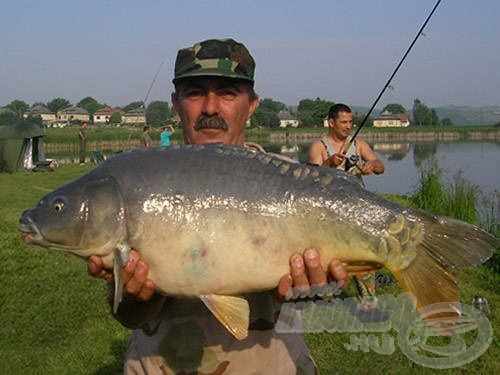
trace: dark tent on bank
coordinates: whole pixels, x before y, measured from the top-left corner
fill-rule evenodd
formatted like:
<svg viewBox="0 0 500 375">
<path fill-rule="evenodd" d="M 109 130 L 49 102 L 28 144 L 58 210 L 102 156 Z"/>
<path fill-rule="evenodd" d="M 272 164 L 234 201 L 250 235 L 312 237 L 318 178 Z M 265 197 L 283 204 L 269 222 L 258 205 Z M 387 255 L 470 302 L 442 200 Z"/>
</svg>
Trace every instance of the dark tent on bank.
<svg viewBox="0 0 500 375">
<path fill-rule="evenodd" d="M 43 143 L 43 138 L 45 132 L 42 126 L 34 122 L 25 120 L 18 120 L 18 121 L 3 128 L 0 132 L 0 171 L 12 173 L 23 170 L 31 170 L 41 163 L 45 162 L 45 157 Z"/>
</svg>

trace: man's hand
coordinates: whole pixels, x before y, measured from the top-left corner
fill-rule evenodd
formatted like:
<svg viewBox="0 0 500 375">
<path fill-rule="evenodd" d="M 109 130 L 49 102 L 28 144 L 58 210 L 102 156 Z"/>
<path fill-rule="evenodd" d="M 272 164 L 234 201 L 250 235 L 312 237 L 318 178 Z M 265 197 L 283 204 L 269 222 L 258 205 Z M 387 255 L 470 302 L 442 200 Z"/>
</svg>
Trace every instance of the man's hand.
<svg viewBox="0 0 500 375">
<path fill-rule="evenodd" d="M 278 295 L 284 299 L 289 289 L 293 287 L 308 287 L 312 285 L 320 286 L 325 284 L 329 281 L 343 282 L 341 288 L 347 287 L 347 281 L 348 277 L 347 272 L 340 261 L 336 260 L 331 261 L 327 273 L 322 269 L 319 254 L 316 249 L 306 249 L 303 254 L 296 253 L 291 256 L 290 261 L 290 274 L 283 275 L 278 286 Z"/>
<path fill-rule="evenodd" d="M 101 256 L 95 255 L 91 255 L 88 260 L 87 265 L 88 274 L 93 277 L 103 279 L 109 282 L 113 280 L 113 275 L 112 271 L 104 268 L 104 264 Z"/>
<path fill-rule="evenodd" d="M 331 156 L 328 159 L 327 158 L 323 164 L 323 166 L 334 168 L 335 168 L 342 164 L 345 159 L 345 154 L 341 153 L 337 153 Z"/>
<path fill-rule="evenodd" d="M 363 175 L 368 175 L 374 173 L 374 166 L 372 162 L 370 161 L 367 162 L 366 161 L 362 167 L 361 171 Z"/>
<path fill-rule="evenodd" d="M 147 264 L 139 255 L 136 251 L 132 250 L 130 254 L 129 263 L 121 270 L 121 274 L 124 284 L 124 292 L 125 296 L 133 297 L 140 301 L 147 301 L 153 296 L 155 288 L 154 281 L 147 279 L 147 276 L 149 268 Z M 109 281 L 113 281 L 113 275 L 112 270 L 108 270 L 104 268 L 103 260 L 100 256 L 94 255 L 89 258 L 87 263 L 87 267 L 89 275 Z"/>
</svg>

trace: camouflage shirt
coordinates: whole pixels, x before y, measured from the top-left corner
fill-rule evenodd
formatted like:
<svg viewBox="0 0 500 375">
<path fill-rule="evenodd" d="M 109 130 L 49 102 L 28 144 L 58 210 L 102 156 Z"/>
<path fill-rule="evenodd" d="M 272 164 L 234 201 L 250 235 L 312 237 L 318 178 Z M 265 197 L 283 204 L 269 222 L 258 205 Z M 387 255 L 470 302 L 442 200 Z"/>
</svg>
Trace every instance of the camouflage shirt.
<svg viewBox="0 0 500 375">
<path fill-rule="evenodd" d="M 293 333 L 276 333 L 274 326 L 280 306 L 273 292 L 264 292 L 244 296 L 249 302 L 251 313 L 249 335 L 245 340 L 236 340 L 207 309 L 199 299 L 172 299 L 167 302 L 158 320 L 149 323 L 141 330 L 134 331 L 129 343 L 124 370 L 124 374 L 291 374 L 313 374 L 317 372 L 315 364 L 301 335 Z"/>
</svg>

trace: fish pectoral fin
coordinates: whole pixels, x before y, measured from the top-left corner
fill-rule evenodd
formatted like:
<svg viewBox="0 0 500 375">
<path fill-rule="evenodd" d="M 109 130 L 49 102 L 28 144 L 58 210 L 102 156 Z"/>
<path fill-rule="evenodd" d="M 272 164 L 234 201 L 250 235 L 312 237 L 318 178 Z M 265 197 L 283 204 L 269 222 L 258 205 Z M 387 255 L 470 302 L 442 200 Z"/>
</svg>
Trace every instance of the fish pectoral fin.
<svg viewBox="0 0 500 375">
<path fill-rule="evenodd" d="M 121 270 L 128 262 L 131 248 L 126 244 L 117 244 L 114 253 L 114 263 L 113 267 L 114 285 L 113 311 L 114 314 L 116 314 L 120 303 L 121 303 L 123 294 L 123 280 L 121 276 Z"/>
<path fill-rule="evenodd" d="M 200 298 L 206 306 L 219 321 L 236 339 L 240 340 L 244 339 L 248 336 L 249 316 L 250 311 L 248 301 L 242 297 L 218 295 L 202 295 Z"/>
</svg>

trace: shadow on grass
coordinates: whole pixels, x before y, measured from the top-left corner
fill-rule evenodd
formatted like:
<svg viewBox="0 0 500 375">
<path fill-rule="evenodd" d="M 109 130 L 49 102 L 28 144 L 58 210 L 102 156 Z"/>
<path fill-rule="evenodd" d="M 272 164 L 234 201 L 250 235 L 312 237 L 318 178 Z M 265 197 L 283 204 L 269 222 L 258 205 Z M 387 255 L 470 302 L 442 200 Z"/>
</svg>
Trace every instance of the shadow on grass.
<svg viewBox="0 0 500 375">
<path fill-rule="evenodd" d="M 110 354 L 114 357 L 114 361 L 100 368 L 94 372 L 94 375 L 112 375 L 110 374 L 117 375 L 123 373 L 123 365 L 125 357 L 126 348 L 127 348 L 128 339 L 126 340 L 116 340 L 112 342 L 110 350 Z"/>
</svg>

